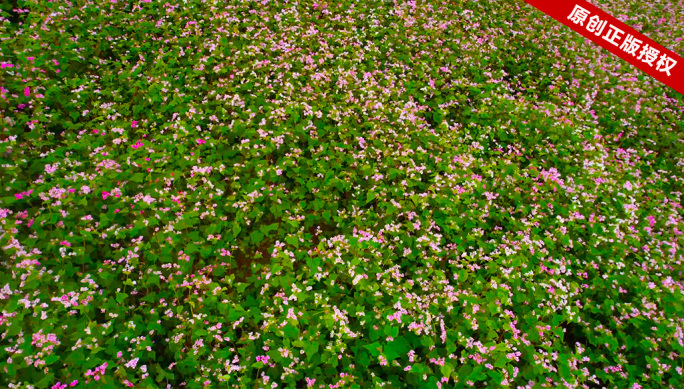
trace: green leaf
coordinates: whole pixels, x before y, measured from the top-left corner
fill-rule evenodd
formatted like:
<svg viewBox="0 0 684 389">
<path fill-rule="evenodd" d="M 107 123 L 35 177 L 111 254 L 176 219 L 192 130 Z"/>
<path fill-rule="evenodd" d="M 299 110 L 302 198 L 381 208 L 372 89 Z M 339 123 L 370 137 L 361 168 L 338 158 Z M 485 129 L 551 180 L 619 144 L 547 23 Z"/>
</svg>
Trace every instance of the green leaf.
<svg viewBox="0 0 684 389">
<path fill-rule="evenodd" d="M 287 325 L 283 327 L 283 331 L 287 339 L 294 340 L 298 338 L 299 336 L 299 331 L 296 327 L 291 324 L 287 324 Z"/>
<path fill-rule="evenodd" d="M 492 380 L 496 385 L 499 385 L 502 381 L 504 377 L 503 376 L 500 372 L 496 371 L 488 371 L 487 374 Z"/>
<path fill-rule="evenodd" d="M 119 304 L 123 303 L 123 302 L 128 296 L 129 295 L 125 293 L 121 293 L 117 292 L 116 295 L 116 300 Z"/>
<path fill-rule="evenodd" d="M 263 235 L 260 231 L 256 230 L 249 235 L 253 244 L 255 244 L 260 243 L 263 239 Z"/>
<path fill-rule="evenodd" d="M 138 173 L 133 174 L 131 177 L 131 181 L 140 183 L 141 182 L 144 180 L 145 176 L 143 173 L 138 172 Z"/>
<path fill-rule="evenodd" d="M 156 373 L 155 381 L 158 383 L 165 379 L 166 375 L 166 373 L 162 367 L 157 363 L 156 363 L 153 365 Z"/>
<path fill-rule="evenodd" d="M 59 360 L 60 356 L 59 354 L 54 354 L 50 355 L 44 359 L 46 365 L 50 365 Z"/>
<path fill-rule="evenodd" d="M 286 242 L 294 246 L 296 247 L 294 248 L 299 248 L 299 239 L 295 236 L 287 236 L 285 239 Z"/>
<path fill-rule="evenodd" d="M 475 381 L 475 382 L 483 380 L 488 376 L 483 372 L 483 367 L 481 366 L 475 366 L 473 370 L 469 376 L 469 379 Z"/>
<path fill-rule="evenodd" d="M 7 336 L 12 337 L 18 335 L 21 331 L 22 327 L 20 326 L 19 321 L 13 321 L 12 323 L 7 330 L 6 335 Z"/>
<path fill-rule="evenodd" d="M 195 253 L 199 251 L 198 247 L 193 242 L 186 247 L 185 254 L 191 254 Z"/>
<path fill-rule="evenodd" d="M 444 377 L 450 377 L 453 370 L 453 366 L 451 363 L 447 362 L 445 362 L 444 366 L 442 366 L 440 367 L 440 371 Z"/>
<path fill-rule="evenodd" d="M 381 344 L 378 342 L 374 342 L 374 343 L 367 345 L 363 346 L 367 349 L 371 356 L 375 357 L 379 356 L 381 352 L 380 352 L 379 348 L 381 348 Z"/>
<path fill-rule="evenodd" d="M 367 193 L 366 200 L 365 204 L 367 204 L 374 200 L 377 196 L 376 192 L 370 191 Z"/>
<path fill-rule="evenodd" d="M 53 373 L 50 373 L 46 375 L 34 385 L 38 387 L 39 388 L 45 388 L 53 381 L 54 375 Z"/>
<path fill-rule="evenodd" d="M 314 341 L 313 342 L 309 342 L 307 346 L 305 348 L 305 352 L 307 356 L 307 360 L 310 361 L 312 357 L 318 353 L 319 343 Z"/>
<path fill-rule="evenodd" d="M 384 355 L 389 362 L 393 361 L 395 359 L 400 356 L 400 355 L 395 348 L 391 347 L 391 343 L 394 343 L 390 341 L 390 344 L 386 346 L 383 348 L 384 354 Z"/>
<path fill-rule="evenodd" d="M 494 367 L 499 368 L 501 368 L 505 366 L 508 360 L 504 354 L 500 354 L 496 360 L 494 364 Z"/>
<path fill-rule="evenodd" d="M 249 285 L 248 283 L 238 283 L 240 284 L 236 284 L 236 289 L 238 293 L 243 294 L 245 290 Z"/>
<path fill-rule="evenodd" d="M 370 365 L 370 360 L 367 353 L 363 351 L 361 351 L 357 354 L 356 358 L 356 362 L 358 362 L 360 366 L 362 366 L 366 368 Z"/>
<path fill-rule="evenodd" d="M 393 338 L 397 336 L 398 336 L 399 331 L 399 327 L 398 326 L 386 325 L 384 329 L 384 333 L 385 335 Z"/>
</svg>

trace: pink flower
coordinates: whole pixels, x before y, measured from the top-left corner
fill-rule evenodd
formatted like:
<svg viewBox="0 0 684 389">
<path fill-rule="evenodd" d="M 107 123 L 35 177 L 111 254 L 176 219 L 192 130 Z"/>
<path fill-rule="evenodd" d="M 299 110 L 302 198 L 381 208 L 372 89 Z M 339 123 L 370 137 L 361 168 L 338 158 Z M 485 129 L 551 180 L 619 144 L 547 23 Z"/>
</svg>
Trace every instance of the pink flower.
<svg viewBox="0 0 684 389">
<path fill-rule="evenodd" d="M 197 140 L 196 140 L 198 144 L 202 144 L 206 143 L 206 141 L 198 138 Z"/>
<path fill-rule="evenodd" d="M 139 361 L 139 358 L 135 358 L 133 359 L 127 363 L 126 364 L 125 366 L 132 369 L 135 369 L 138 361 Z"/>
<path fill-rule="evenodd" d="M 71 382 L 70 385 L 72 387 L 76 386 L 78 383 L 78 382 L 79 381 L 75 380 Z"/>
<path fill-rule="evenodd" d="M 256 359 L 257 363 L 258 362 L 268 363 L 268 360 L 271 358 L 268 356 L 258 356 Z"/>
<path fill-rule="evenodd" d="M 4 68 L 8 67 L 10 68 L 15 66 L 9 63 L 0 63 L 0 69 L 4 69 Z"/>
<path fill-rule="evenodd" d="M 137 125 L 137 121 L 133 120 L 131 124 L 131 128 L 135 128 Z"/>
<path fill-rule="evenodd" d="M 72 245 L 67 241 L 64 241 L 60 242 L 60 244 L 70 247 Z"/>
<path fill-rule="evenodd" d="M 29 97 L 30 95 L 30 89 L 31 88 L 27 87 L 24 89 L 24 93 L 26 97 Z"/>
<path fill-rule="evenodd" d="M 102 196 L 104 201 L 110 194 L 110 193 L 106 191 L 103 191 Z"/>
<path fill-rule="evenodd" d="M 22 199 L 23 197 L 23 195 L 21 194 L 15 194 L 15 197 L 18 199 Z"/>
</svg>

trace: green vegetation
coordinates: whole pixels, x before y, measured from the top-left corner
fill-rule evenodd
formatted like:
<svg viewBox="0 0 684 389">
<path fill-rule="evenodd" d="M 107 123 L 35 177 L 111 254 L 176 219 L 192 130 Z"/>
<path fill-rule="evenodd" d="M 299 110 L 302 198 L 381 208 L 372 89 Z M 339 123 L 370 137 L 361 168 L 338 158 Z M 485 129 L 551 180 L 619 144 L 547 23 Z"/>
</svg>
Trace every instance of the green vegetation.
<svg viewBox="0 0 684 389">
<path fill-rule="evenodd" d="M 684 163 L 684 97 L 520 1 L 339 1 L 322 6 L 305 1 L 83 1 L 15 0 L 4 7 L 0 37 L 0 386 L 12 388 L 453 388 L 682 388 L 684 337 L 682 178 Z M 680 54 L 684 52 L 683 6 L 599 1 L 602 8 Z"/>
</svg>

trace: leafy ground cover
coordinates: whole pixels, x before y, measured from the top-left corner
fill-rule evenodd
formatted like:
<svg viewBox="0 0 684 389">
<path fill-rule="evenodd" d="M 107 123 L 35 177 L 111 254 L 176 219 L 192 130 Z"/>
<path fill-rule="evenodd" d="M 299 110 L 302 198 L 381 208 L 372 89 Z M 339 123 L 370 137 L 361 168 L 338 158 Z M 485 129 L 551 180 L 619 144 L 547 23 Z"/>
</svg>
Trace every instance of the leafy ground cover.
<svg viewBox="0 0 684 389">
<path fill-rule="evenodd" d="M 683 384 L 684 314 L 681 236 L 684 98 L 520 1 L 340 1 L 321 5 L 306 1 L 15 1 L 5 4 L 0 30 L 0 265 L 0 386 L 14 388 L 369 388 L 373 387 L 480 388 L 681 388 Z M 596 4 L 674 51 L 684 54 L 683 4 L 613 1 Z"/>
</svg>

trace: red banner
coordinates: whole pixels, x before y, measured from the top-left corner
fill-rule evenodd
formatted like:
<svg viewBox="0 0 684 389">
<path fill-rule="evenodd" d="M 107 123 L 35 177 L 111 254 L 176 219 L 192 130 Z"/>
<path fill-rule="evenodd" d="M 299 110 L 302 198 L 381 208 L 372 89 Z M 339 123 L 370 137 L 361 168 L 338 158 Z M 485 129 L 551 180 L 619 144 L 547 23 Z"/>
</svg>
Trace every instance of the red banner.
<svg viewBox="0 0 684 389">
<path fill-rule="evenodd" d="M 528 3 L 579 33 L 588 39 L 633 65 L 680 93 L 684 95 L 684 59 L 603 11 L 597 7 L 584 0 L 524 0 Z"/>
</svg>

